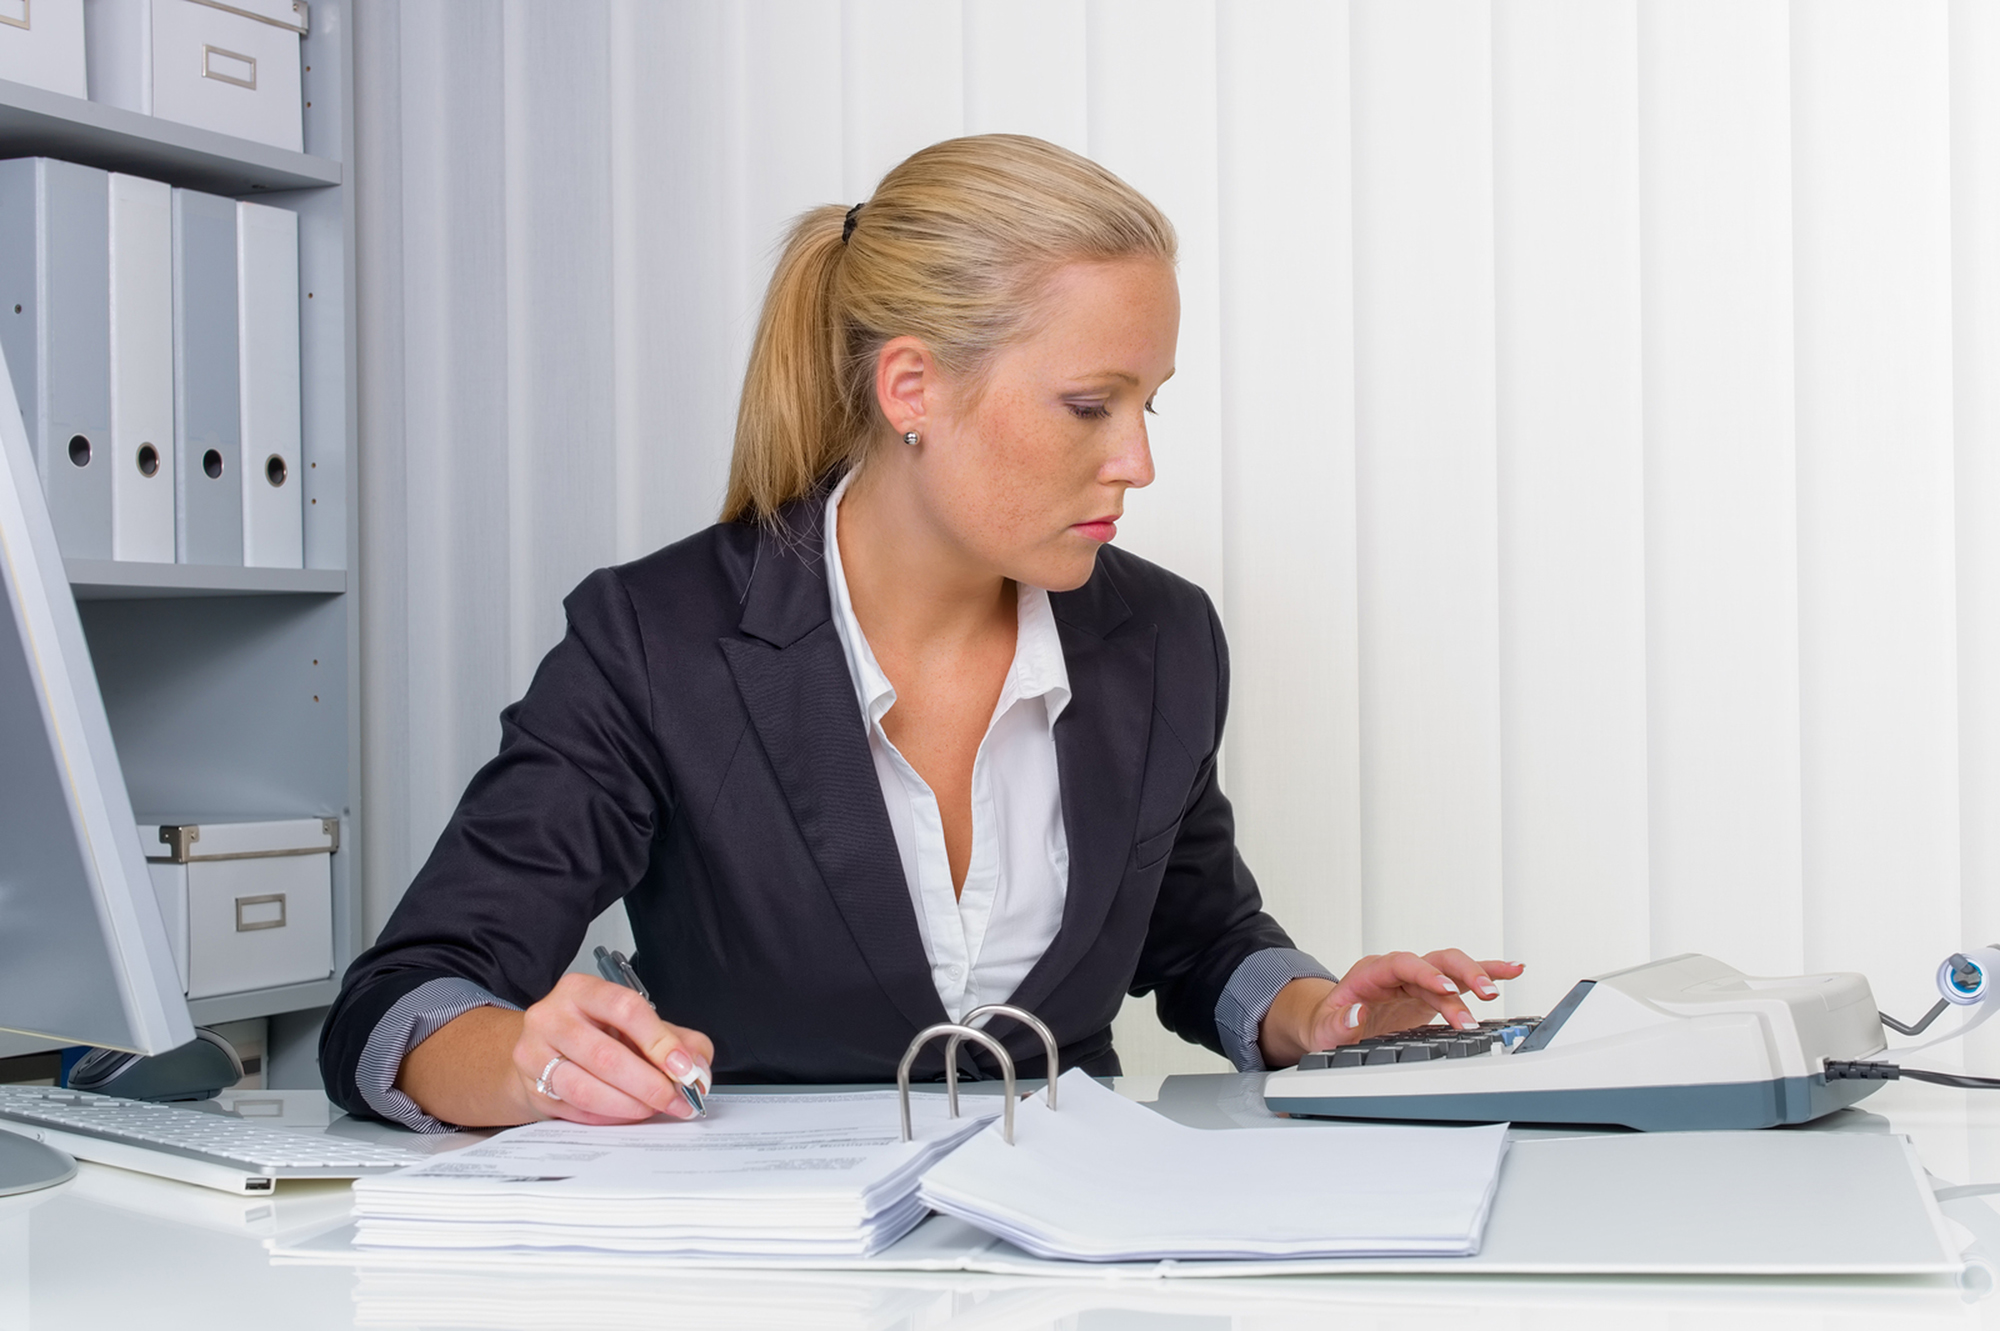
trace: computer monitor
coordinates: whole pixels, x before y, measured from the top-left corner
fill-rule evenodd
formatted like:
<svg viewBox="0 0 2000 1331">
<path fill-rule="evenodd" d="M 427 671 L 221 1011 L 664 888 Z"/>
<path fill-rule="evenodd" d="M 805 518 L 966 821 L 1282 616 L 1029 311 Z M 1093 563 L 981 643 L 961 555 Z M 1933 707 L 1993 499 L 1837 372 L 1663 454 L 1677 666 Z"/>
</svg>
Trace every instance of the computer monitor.
<svg viewBox="0 0 2000 1331">
<path fill-rule="evenodd" d="M 0 359 L 0 643 L 0 1030 L 151 1055 L 195 1039 L 85 641 L 10 375 Z M 70 1163 L 25 1138 L 0 1131 L 0 1195 L 66 1177 Z"/>
</svg>

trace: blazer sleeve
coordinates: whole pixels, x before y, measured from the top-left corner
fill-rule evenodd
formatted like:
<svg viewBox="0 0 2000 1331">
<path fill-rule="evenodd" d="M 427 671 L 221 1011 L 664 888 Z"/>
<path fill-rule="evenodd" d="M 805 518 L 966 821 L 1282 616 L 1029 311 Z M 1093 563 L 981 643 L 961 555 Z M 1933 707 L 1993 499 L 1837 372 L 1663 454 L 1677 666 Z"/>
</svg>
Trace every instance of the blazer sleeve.
<svg viewBox="0 0 2000 1331">
<path fill-rule="evenodd" d="M 1152 991 L 1161 1023 L 1184 1038 L 1222 1054 L 1225 1050 L 1217 1026 L 1218 1002 L 1244 959 L 1266 949 L 1294 946 L 1284 930 L 1264 911 L 1257 883 L 1236 849 L 1232 807 L 1217 783 L 1216 767 L 1228 702 L 1229 668 L 1226 643 L 1212 604 L 1202 597 L 1214 657 L 1216 688 L 1213 733 L 1197 738 L 1207 743 L 1168 860 L 1130 993 L 1137 997 Z"/>
<path fill-rule="evenodd" d="M 672 817 L 673 803 L 651 721 L 647 661 L 636 615 L 616 572 L 600 569 L 567 598 L 568 631 L 541 664 L 525 696 L 502 713 L 500 752 L 475 775 L 433 850 L 373 946 L 354 961 L 323 1026 L 319 1060 L 328 1095 L 353 1114 L 374 1113 L 356 1086 L 357 1069 L 373 1029 L 403 997 L 436 978 L 461 978 L 523 1007 L 545 996 L 572 960 L 592 919 L 632 889 L 645 871 L 655 833 Z"/>
</svg>

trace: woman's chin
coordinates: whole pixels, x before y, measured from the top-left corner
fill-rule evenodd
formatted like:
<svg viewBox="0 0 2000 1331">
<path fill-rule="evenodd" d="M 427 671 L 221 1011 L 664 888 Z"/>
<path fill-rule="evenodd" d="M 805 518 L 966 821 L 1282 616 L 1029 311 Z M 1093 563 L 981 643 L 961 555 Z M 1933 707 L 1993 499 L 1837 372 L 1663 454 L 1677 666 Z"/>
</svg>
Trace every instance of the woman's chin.
<svg viewBox="0 0 2000 1331">
<path fill-rule="evenodd" d="M 1061 557 L 1036 561 L 1032 567 L 1025 568 L 1015 574 L 1015 580 L 1054 593 L 1073 591 L 1087 583 L 1094 572 L 1097 551 L 1101 546 L 1093 541 L 1089 550 L 1079 553 L 1067 553 Z"/>
</svg>

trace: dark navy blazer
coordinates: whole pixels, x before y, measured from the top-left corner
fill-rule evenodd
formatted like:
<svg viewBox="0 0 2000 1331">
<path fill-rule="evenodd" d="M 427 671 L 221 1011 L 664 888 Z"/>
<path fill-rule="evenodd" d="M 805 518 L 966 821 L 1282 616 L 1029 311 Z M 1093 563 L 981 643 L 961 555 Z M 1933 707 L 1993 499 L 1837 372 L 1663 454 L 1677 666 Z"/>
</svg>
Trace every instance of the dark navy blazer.
<svg viewBox="0 0 2000 1331">
<path fill-rule="evenodd" d="M 574 957 L 589 921 L 624 897 L 636 941 L 635 965 L 664 1018 L 713 1038 L 717 1079 L 735 1082 L 878 1082 L 889 1080 L 917 1030 L 944 1020 L 831 612 L 815 497 L 788 507 L 777 527 L 723 523 L 626 566 L 594 572 L 567 598 L 568 633 L 543 661 L 526 695 L 503 713 L 501 751 L 480 771 L 374 947 L 354 961 L 322 1033 L 321 1064 L 329 1094 L 352 1113 L 371 1114 L 354 1081 L 368 1034 L 398 1000 L 427 981 L 456 975 L 523 1006 L 545 996 Z M 1154 993 L 1161 1021 L 1184 1037 L 1217 1050 L 1216 1002 L 1239 964 L 1257 950 L 1289 946 L 1235 850 L 1232 812 L 1215 779 L 1228 687 L 1227 649 L 1210 601 L 1198 587 L 1144 560 L 1107 546 L 1083 588 L 1051 596 L 1073 696 L 1054 728 L 1071 868 L 1060 931 L 1010 999 L 1038 1013 L 1056 1033 L 1064 1065 L 1116 1073 L 1110 1026 L 1124 995 Z M 1028 1076 L 1042 1068 L 1039 1043 L 1004 1021 L 994 1028 Z M 917 1065 L 918 1076 L 942 1076 L 941 1041 Z M 968 1043 L 965 1054 L 985 1076 L 994 1071 Z"/>
</svg>

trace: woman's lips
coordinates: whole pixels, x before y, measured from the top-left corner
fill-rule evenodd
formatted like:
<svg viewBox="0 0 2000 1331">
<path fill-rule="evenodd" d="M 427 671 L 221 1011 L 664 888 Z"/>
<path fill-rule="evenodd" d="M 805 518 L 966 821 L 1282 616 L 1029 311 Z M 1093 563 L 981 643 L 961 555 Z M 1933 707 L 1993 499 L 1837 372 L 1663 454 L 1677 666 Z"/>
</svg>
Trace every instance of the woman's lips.
<svg viewBox="0 0 2000 1331">
<path fill-rule="evenodd" d="M 1073 529 L 1091 539 L 1101 543 L 1109 543 L 1116 535 L 1116 514 L 1075 524 Z"/>
</svg>

